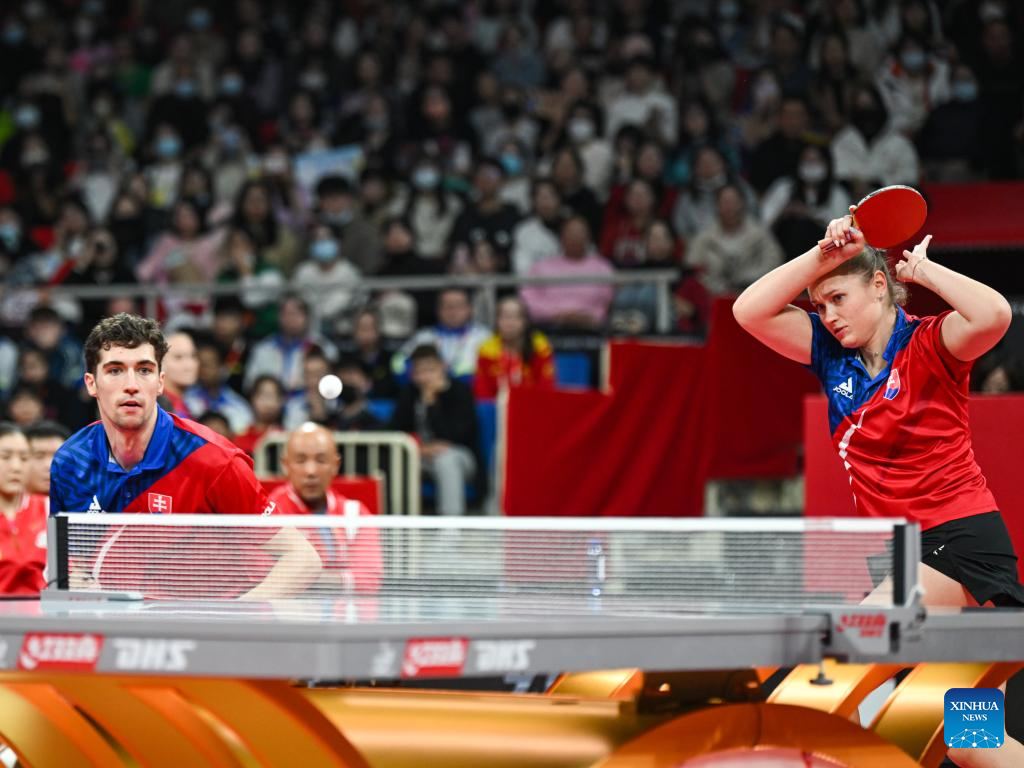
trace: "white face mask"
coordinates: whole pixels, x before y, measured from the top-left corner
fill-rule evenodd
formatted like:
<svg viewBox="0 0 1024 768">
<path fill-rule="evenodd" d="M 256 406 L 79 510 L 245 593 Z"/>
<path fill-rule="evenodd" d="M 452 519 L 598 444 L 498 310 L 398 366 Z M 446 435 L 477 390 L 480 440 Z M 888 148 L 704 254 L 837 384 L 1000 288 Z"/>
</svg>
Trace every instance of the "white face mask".
<svg viewBox="0 0 1024 768">
<path fill-rule="evenodd" d="M 827 168 L 824 164 L 816 162 L 805 162 L 800 164 L 798 171 L 799 178 L 804 182 L 810 184 L 817 184 L 825 180 L 828 172 Z"/>
<path fill-rule="evenodd" d="M 595 127 L 593 122 L 586 118 L 572 118 L 567 126 L 569 137 L 576 143 L 583 143 L 593 138 L 595 131 Z"/>
</svg>

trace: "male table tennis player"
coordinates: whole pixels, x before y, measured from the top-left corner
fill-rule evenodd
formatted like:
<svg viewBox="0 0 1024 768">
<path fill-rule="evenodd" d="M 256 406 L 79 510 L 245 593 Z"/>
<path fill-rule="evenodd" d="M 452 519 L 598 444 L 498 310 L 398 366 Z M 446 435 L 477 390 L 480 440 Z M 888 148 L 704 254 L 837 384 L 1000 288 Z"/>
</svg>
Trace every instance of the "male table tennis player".
<svg viewBox="0 0 1024 768">
<path fill-rule="evenodd" d="M 288 481 L 272 491 L 269 498 L 274 506 L 274 514 L 343 516 L 349 519 L 371 514 L 362 502 L 347 498 L 331 486 L 339 471 L 341 460 L 331 431 L 320 425 L 308 421 L 292 432 L 288 438 L 281 461 Z M 353 527 L 323 528 L 307 532 L 325 567 L 317 584 L 325 589 L 364 594 L 375 593 L 380 585 L 382 562 L 378 530 L 374 528 Z"/>
<path fill-rule="evenodd" d="M 47 497 L 26 492 L 26 483 L 30 470 L 30 447 L 22 431 L 13 423 L 0 421 L 0 595 L 36 595 L 45 584 L 43 576 L 46 558 L 46 507 Z"/>
<path fill-rule="evenodd" d="M 238 448 L 203 426 L 167 413 L 155 401 L 162 392 L 164 375 L 159 367 L 168 347 L 157 322 L 123 312 L 98 322 L 85 341 L 85 386 L 96 400 L 101 419 L 77 432 L 55 454 L 51 465 L 50 512 L 214 513 L 267 514 L 273 510 L 253 472 L 251 459 Z M 253 600 L 286 597 L 303 589 L 317 578 L 322 568 L 316 551 L 298 531 L 286 528 L 273 533 L 258 546 L 276 562 L 262 580 L 238 596 Z"/>
</svg>

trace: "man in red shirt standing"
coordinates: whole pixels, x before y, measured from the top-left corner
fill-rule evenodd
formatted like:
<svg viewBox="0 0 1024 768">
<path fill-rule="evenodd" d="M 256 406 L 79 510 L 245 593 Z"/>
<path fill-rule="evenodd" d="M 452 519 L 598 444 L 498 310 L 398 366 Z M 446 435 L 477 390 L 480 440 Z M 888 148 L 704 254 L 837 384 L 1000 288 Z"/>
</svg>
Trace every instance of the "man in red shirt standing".
<svg viewBox="0 0 1024 768">
<path fill-rule="evenodd" d="M 29 468 L 29 445 L 27 439 L 17 426 L 8 422 L 0 422 L 0 595 L 36 595 L 45 584 L 43 573 L 46 562 L 46 536 L 47 500 L 45 496 L 26 493 L 26 484 Z"/>
<path fill-rule="evenodd" d="M 269 494 L 276 514 L 323 515 L 338 515 L 352 521 L 352 526 L 309 530 L 308 534 L 325 566 L 317 585 L 326 590 L 367 594 L 376 592 L 381 584 L 382 558 L 378 529 L 354 526 L 359 516 L 372 514 L 361 501 L 348 499 L 330 486 L 340 470 L 341 459 L 331 432 L 323 426 L 308 422 L 291 432 L 281 461 L 288 481 Z"/>
</svg>

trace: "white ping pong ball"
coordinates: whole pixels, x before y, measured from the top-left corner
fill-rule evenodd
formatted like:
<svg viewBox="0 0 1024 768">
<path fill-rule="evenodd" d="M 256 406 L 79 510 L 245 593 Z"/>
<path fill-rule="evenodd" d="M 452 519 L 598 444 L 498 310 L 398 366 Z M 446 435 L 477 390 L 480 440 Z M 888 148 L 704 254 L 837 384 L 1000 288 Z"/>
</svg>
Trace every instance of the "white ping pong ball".
<svg viewBox="0 0 1024 768">
<path fill-rule="evenodd" d="M 328 400 L 332 400 L 340 396 L 343 386 L 342 382 L 337 375 L 329 374 L 321 378 L 318 385 L 318 390 L 322 397 Z"/>
</svg>

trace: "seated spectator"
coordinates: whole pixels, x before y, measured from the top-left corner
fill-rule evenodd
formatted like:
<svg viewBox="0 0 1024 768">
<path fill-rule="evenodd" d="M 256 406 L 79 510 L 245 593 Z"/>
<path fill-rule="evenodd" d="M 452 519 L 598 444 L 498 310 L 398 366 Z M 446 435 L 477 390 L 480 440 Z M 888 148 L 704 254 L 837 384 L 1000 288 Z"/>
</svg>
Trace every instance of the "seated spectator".
<svg viewBox="0 0 1024 768">
<path fill-rule="evenodd" d="M 795 174 L 778 179 L 769 187 L 762 200 L 761 215 L 762 223 L 770 228 L 783 249 L 784 253 L 797 254 L 806 248 L 806 243 L 818 239 L 830 220 L 846 215 L 851 201 L 849 192 L 834 179 L 830 152 L 824 147 L 807 143 L 801 152 Z"/>
<path fill-rule="evenodd" d="M 436 325 L 418 330 L 392 357 L 392 369 L 396 376 L 406 375 L 410 356 L 413 351 L 423 345 L 431 345 L 437 349 L 451 376 L 457 379 L 470 379 L 475 372 L 479 347 L 491 334 L 489 329 L 473 320 L 472 306 L 467 291 L 461 288 L 447 288 L 438 297 L 438 321 Z"/>
<path fill-rule="evenodd" d="M 0 422 L 0 595 L 37 595 L 45 585 L 43 574 L 46 563 L 46 530 L 48 511 L 48 497 L 29 493 L 25 487 L 30 463 L 29 444 L 21 430 L 15 425 L 8 422 Z"/>
<path fill-rule="evenodd" d="M 36 348 L 44 355 L 47 365 L 48 377 L 54 379 L 69 390 L 81 388 L 84 371 L 82 345 L 72 334 L 63 318 L 51 307 L 39 304 L 30 311 L 24 337 L 25 341 Z"/>
<path fill-rule="evenodd" d="M 348 255 L 340 246 L 341 241 L 336 228 L 319 222 L 311 228 L 306 260 L 299 264 L 292 279 L 293 286 L 304 298 L 308 306 L 315 308 L 316 322 L 313 326 L 327 333 L 345 331 L 351 328 L 353 314 L 365 300 L 364 292 L 359 286 L 362 275 Z"/>
<path fill-rule="evenodd" d="M 593 191 L 584 184 L 584 167 L 580 156 L 572 147 L 564 147 L 556 152 L 552 161 L 551 176 L 559 191 L 563 204 L 570 212 L 583 217 L 587 222 L 589 231 L 593 233 L 602 231 L 603 208 Z"/>
<path fill-rule="evenodd" d="M 246 233 L 254 249 L 251 262 L 257 273 L 272 268 L 285 277 L 290 277 L 299 256 L 299 241 L 293 230 L 281 221 L 273 207 L 274 188 L 269 180 L 255 179 L 245 183 L 238 194 L 231 226 Z"/>
<path fill-rule="evenodd" d="M 391 369 L 391 356 L 382 348 L 379 319 L 373 310 L 365 309 L 357 315 L 353 336 L 355 349 L 351 357 L 357 361 L 370 383 L 365 393 L 369 399 L 392 399 L 397 397 L 399 388 Z"/>
<path fill-rule="evenodd" d="M 345 356 L 341 360 L 334 370 L 344 386 L 339 397 L 340 406 L 328 420 L 329 427 L 337 431 L 370 431 L 384 429 L 385 425 L 369 410 L 370 403 L 368 395 L 371 390 L 372 382 L 359 359 L 354 356 Z"/>
<path fill-rule="evenodd" d="M 193 199 L 181 199 L 173 206 L 169 229 L 157 239 L 150 251 L 136 269 L 136 276 L 140 282 L 162 284 L 208 282 L 216 277 L 219 266 L 218 252 L 224 237 L 224 231 L 220 229 L 211 232 L 207 230 L 204 211 Z"/>
<path fill-rule="evenodd" d="M 658 286 L 654 283 L 633 283 L 617 287 L 610 314 L 609 326 L 613 332 L 635 335 L 660 331 L 658 327 Z M 670 223 L 662 219 L 655 219 L 646 230 L 642 246 L 644 254 L 643 262 L 639 267 L 647 269 L 680 269 L 683 249 L 681 240 L 672 229 Z M 682 328 L 698 327 L 707 320 L 707 307 L 703 306 L 698 295 L 691 296 L 692 291 L 683 291 L 692 300 L 690 305 L 680 304 L 678 296 L 673 304 L 679 310 L 685 310 L 684 316 L 679 317 Z M 680 279 L 684 281 L 692 280 L 692 270 L 688 270 Z M 705 294 L 704 303 L 708 300 Z"/>
<path fill-rule="evenodd" d="M 571 105 L 565 126 L 565 136 L 569 144 L 579 156 L 583 166 L 583 183 L 597 197 L 602 199 L 607 196 L 612 181 L 613 169 L 613 155 L 611 145 L 604 137 L 601 108 L 595 103 L 581 100 Z"/>
<path fill-rule="evenodd" d="M 852 199 L 857 200 L 878 187 L 896 184 L 915 185 L 919 179 L 919 165 L 916 151 L 912 143 L 892 126 L 884 105 L 876 89 L 867 85 L 861 85 L 856 90 L 849 122 L 834 137 L 831 147 L 836 178 L 850 188 Z"/>
<path fill-rule="evenodd" d="M 699 233 L 689 246 L 687 253 L 687 263 L 699 271 L 701 281 L 712 295 L 738 294 L 755 280 L 783 262 L 783 253 L 769 231 L 747 212 L 743 194 L 736 185 L 728 184 L 719 190 L 717 197 L 717 219 L 709 228 Z"/>
<path fill-rule="evenodd" d="M 284 429 L 294 430 L 304 423 L 310 421 L 320 424 L 326 424 L 338 408 L 338 403 L 324 398 L 319 389 L 319 383 L 322 378 L 332 372 L 331 362 L 320 348 L 314 347 L 306 351 L 303 357 L 303 386 L 301 391 L 293 394 L 285 401 L 283 416 Z"/>
<path fill-rule="evenodd" d="M 332 359 L 335 354 L 335 348 L 327 339 L 311 329 L 308 305 L 298 296 L 290 294 L 280 299 L 277 332 L 254 345 L 245 369 L 244 384 L 248 391 L 258 376 L 267 374 L 279 377 L 289 394 L 301 391 L 303 384 L 303 359 L 306 352 L 314 347 L 321 349 Z"/>
<path fill-rule="evenodd" d="M 44 409 L 43 418 L 63 424 L 70 429 L 77 430 L 88 422 L 88 410 L 85 402 L 76 391 L 65 386 L 58 380 L 49 375 L 46 355 L 35 346 L 23 346 L 19 352 L 17 382 L 16 387 L 31 387 L 42 402 Z"/>
<path fill-rule="evenodd" d="M 185 392 L 197 382 L 199 370 L 199 363 L 195 343 L 191 334 L 186 331 L 177 331 L 166 336 L 168 348 L 161 365 L 164 376 L 164 391 L 158 401 L 164 410 L 184 418 L 194 418 L 202 414 L 192 412 L 185 400 Z"/>
<path fill-rule="evenodd" d="M 12 390 L 6 402 L 6 417 L 20 428 L 25 429 L 46 418 L 46 405 L 36 386 L 28 383 L 19 383 Z"/>
<path fill-rule="evenodd" d="M 110 286 L 135 282 L 135 276 L 128 259 L 119 249 L 119 245 L 108 229 L 94 228 L 88 235 L 70 271 L 61 284 L 68 285 Z M 88 298 L 81 301 L 83 315 L 79 327 L 90 329 L 103 318 L 104 298 Z"/>
<path fill-rule="evenodd" d="M 39 494 L 49 498 L 50 478 L 50 468 L 53 456 L 57 450 L 70 436 L 70 430 L 60 423 L 43 420 L 25 429 L 25 433 L 29 446 L 29 459 L 26 488 L 29 494 Z"/>
<path fill-rule="evenodd" d="M 381 265 L 381 247 L 377 231 L 363 218 L 354 185 L 342 176 L 326 176 L 319 181 L 316 188 L 316 206 L 318 218 L 337 231 L 341 253 L 364 275 L 377 274 Z"/>
<path fill-rule="evenodd" d="M 195 421 L 207 427 L 230 442 L 234 442 L 235 436 L 228 419 L 225 415 L 217 411 L 210 411 L 204 413 Z"/>
<path fill-rule="evenodd" d="M 562 330 L 591 332 L 601 328 L 605 322 L 609 306 L 614 294 L 614 286 L 610 284 L 536 284 L 524 286 L 520 292 L 531 318 L 540 325 Z M 535 263 L 528 276 L 547 277 L 610 275 L 614 271 L 609 262 L 594 249 L 586 220 L 579 216 L 573 216 L 563 224 L 561 232 L 561 252 L 555 256 Z"/>
<path fill-rule="evenodd" d="M 521 140 L 510 137 L 499 143 L 497 157 L 506 175 L 499 194 L 501 200 L 513 206 L 520 217 L 531 208 L 531 177 L 533 169 L 532 154 Z"/>
<path fill-rule="evenodd" d="M 952 70 L 950 90 L 951 100 L 936 107 L 930 112 L 924 125 L 917 138 L 917 147 L 926 170 L 926 177 L 939 182 L 960 182 L 980 179 L 984 170 L 985 149 L 982 134 L 982 112 L 979 99 L 979 85 L 972 70 L 966 64 L 957 64 Z"/>
<path fill-rule="evenodd" d="M 407 219 L 392 217 L 385 223 L 383 231 L 384 261 L 379 274 L 383 276 L 402 276 L 435 275 L 447 272 L 447 259 L 424 258 L 417 249 L 417 241 L 414 232 Z M 436 313 L 437 289 L 419 289 L 401 290 L 397 288 L 390 288 L 380 292 L 376 300 L 378 307 L 401 307 L 408 311 L 411 317 L 412 327 L 403 337 L 408 336 L 418 326 L 436 323 Z"/>
<path fill-rule="evenodd" d="M 673 210 L 672 219 L 673 226 L 682 237 L 688 239 L 710 226 L 715 221 L 717 209 L 717 192 L 729 182 L 742 192 L 748 210 L 756 211 L 757 198 L 753 190 L 741 178 L 731 176 L 722 154 L 712 146 L 708 145 L 701 148 L 696 155 L 691 183 L 681 190 Z"/>
<path fill-rule="evenodd" d="M 349 499 L 331 487 L 341 467 L 341 458 L 331 432 L 322 426 L 306 422 L 291 433 L 285 446 L 281 462 L 288 482 L 271 491 L 269 498 L 275 515 L 333 515 L 351 517 L 370 515 L 369 511 L 362 502 Z M 383 567 L 379 531 L 368 527 L 355 530 L 343 528 L 322 528 L 304 531 L 320 556 L 324 568 L 314 586 L 313 590 L 375 593 L 380 587 Z"/>
<path fill-rule="evenodd" d="M 606 116 L 606 137 L 614 137 L 623 125 L 634 125 L 643 128 L 652 128 L 656 139 L 668 144 L 677 138 L 677 110 L 675 100 L 663 89 L 654 69 L 654 62 L 648 57 L 640 55 L 627 62 L 624 91 L 610 100 L 607 105 Z"/>
<path fill-rule="evenodd" d="M 644 256 L 643 243 L 646 231 L 657 215 L 655 190 L 649 180 L 635 177 L 623 190 L 614 190 L 606 211 L 604 228 L 601 236 L 600 251 L 617 269 L 629 269 L 643 264 Z"/>
<path fill-rule="evenodd" d="M 247 334 L 247 320 L 244 306 L 238 297 L 230 295 L 224 295 L 216 298 L 214 302 L 212 322 L 210 328 L 210 338 L 220 346 L 225 355 L 225 368 L 228 373 L 227 383 L 233 390 L 241 392 L 244 386 L 245 363 L 248 357 L 249 345 Z"/>
<path fill-rule="evenodd" d="M 512 246 L 512 233 L 521 215 L 515 208 L 500 197 L 506 173 L 500 161 L 490 158 L 483 158 L 478 162 L 473 176 L 474 194 L 473 202 L 462 211 L 456 220 L 451 237 L 452 254 L 450 267 L 454 272 L 462 271 L 473 262 L 473 247 L 478 243 L 486 241 L 493 248 L 498 261 L 498 271 L 507 271 L 509 254 Z"/>
<path fill-rule="evenodd" d="M 911 137 L 915 136 L 924 124 L 930 110 L 950 99 L 950 80 L 949 66 L 943 58 L 933 53 L 926 39 L 911 33 L 904 33 L 894 47 L 891 55 L 882 66 L 876 78 L 876 84 L 886 109 L 892 118 L 891 123 L 894 130 Z"/>
<path fill-rule="evenodd" d="M 739 172 L 740 161 L 738 148 L 726 139 L 725 134 L 716 117 L 705 100 L 700 98 L 694 98 L 686 103 L 682 111 L 679 143 L 668 164 L 667 178 L 671 184 L 678 188 L 690 183 L 698 150 L 705 145 L 714 146 L 726 159 L 731 172 Z"/>
<path fill-rule="evenodd" d="M 479 432 L 475 402 L 469 385 L 449 376 L 445 363 L 437 349 L 428 343 L 415 348 L 411 355 L 411 381 L 401 392 L 390 427 L 413 434 L 419 441 L 424 473 L 437 484 L 437 514 L 460 517 L 466 510 L 466 483 L 481 477 L 481 460 L 478 454 Z"/>
<path fill-rule="evenodd" d="M 252 457 L 258 444 L 266 435 L 283 430 L 283 414 L 286 398 L 284 389 L 277 377 L 270 375 L 262 375 L 255 381 L 251 390 L 248 394 L 248 400 L 253 416 L 253 421 L 247 429 L 234 435 L 234 443 Z"/>
<path fill-rule="evenodd" d="M 445 189 L 442 166 L 434 156 L 425 155 L 417 160 L 410 175 L 411 191 L 401 216 L 410 224 L 414 237 L 415 251 L 424 260 L 438 265 L 436 269 L 430 271 L 443 272 L 447 269 L 448 243 L 457 218 L 462 210 L 462 204 L 458 197 Z"/>
<path fill-rule="evenodd" d="M 235 228 L 228 230 L 221 252 L 221 264 L 217 282 L 239 282 L 239 298 L 243 306 L 254 315 L 251 331 L 256 338 L 273 333 L 278 322 L 278 297 L 286 279 L 279 268 L 263 259 L 264 250 L 258 250 L 251 236 L 244 229 Z"/>
<path fill-rule="evenodd" d="M 498 301 L 496 317 L 496 333 L 480 347 L 476 374 L 473 381 L 473 390 L 476 398 L 482 400 L 493 400 L 502 389 L 524 386 L 552 389 L 555 384 L 554 354 L 548 339 L 540 332 L 531 327 L 525 305 L 519 297 L 509 296 Z"/>
<path fill-rule="evenodd" d="M 761 194 L 777 179 L 795 174 L 800 152 L 807 143 L 810 117 L 807 103 L 802 96 L 786 95 L 782 99 L 778 115 L 777 126 L 773 133 L 754 147 L 750 162 L 750 178 L 752 186 Z"/>
<path fill-rule="evenodd" d="M 847 35 L 841 30 L 833 28 L 826 31 L 822 34 L 818 43 L 819 59 L 818 66 L 810 91 L 810 102 L 814 110 L 821 118 L 825 130 L 830 136 L 838 131 L 848 120 L 850 110 L 858 77 L 850 58 Z"/>
<path fill-rule="evenodd" d="M 559 249 L 558 232 L 561 226 L 562 208 L 561 197 L 557 187 L 552 180 L 545 178 L 534 180 L 532 196 L 532 214 L 519 222 L 514 229 L 511 262 L 512 270 L 518 275 L 526 275 L 535 263 L 545 258 L 555 255 Z"/>
<path fill-rule="evenodd" d="M 197 382 L 184 392 L 184 401 L 190 413 L 201 415 L 197 420 L 204 424 L 203 415 L 211 411 L 216 412 L 228 420 L 232 434 L 246 431 L 253 421 L 253 415 L 248 403 L 243 396 L 226 385 L 227 373 L 224 364 L 224 352 L 212 339 L 202 339 L 196 345 L 198 364 Z"/>
<path fill-rule="evenodd" d="M 970 389 L 975 392 L 995 395 L 1024 391 L 1024 367 L 1018 357 L 1008 351 L 1005 342 L 978 358 L 970 378 Z"/>
</svg>

